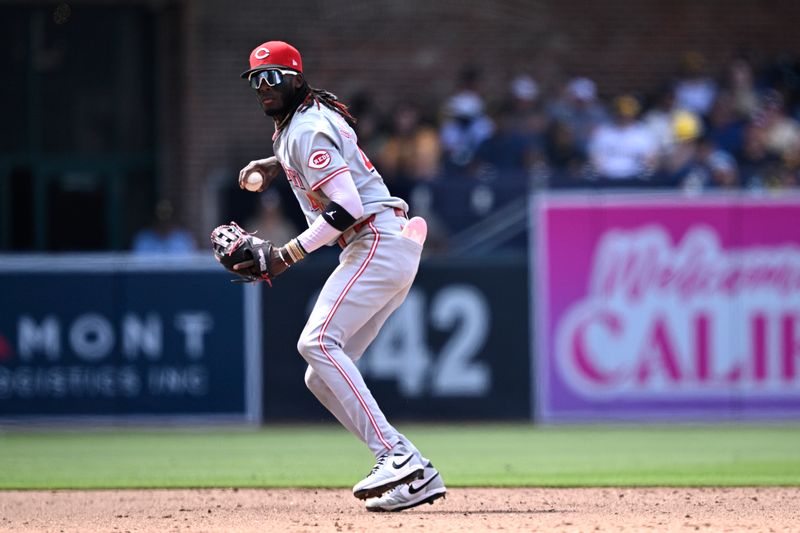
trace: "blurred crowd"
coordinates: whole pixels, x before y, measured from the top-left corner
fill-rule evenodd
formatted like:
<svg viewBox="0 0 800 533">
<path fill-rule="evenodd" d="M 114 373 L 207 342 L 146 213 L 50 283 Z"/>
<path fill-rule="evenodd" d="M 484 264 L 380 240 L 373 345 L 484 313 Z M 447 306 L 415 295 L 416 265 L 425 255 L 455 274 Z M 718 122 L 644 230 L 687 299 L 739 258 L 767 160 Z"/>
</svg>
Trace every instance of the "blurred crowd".
<svg viewBox="0 0 800 533">
<path fill-rule="evenodd" d="M 800 63 L 786 54 L 758 62 L 743 56 L 713 66 L 698 52 L 684 55 L 679 71 L 652 91 L 606 94 L 590 77 L 578 76 L 561 80 L 538 79 L 530 73 L 519 73 L 503 81 L 504 91 L 488 91 L 480 69 L 464 66 L 451 94 L 437 102 L 378 102 L 366 92 L 345 98 L 357 120 L 359 143 L 378 168 L 392 192 L 410 201 L 412 213 L 425 216 L 431 227 L 427 249 L 434 253 L 451 249 L 459 236 L 533 189 L 583 189 L 606 188 L 686 190 L 691 191 L 740 189 L 765 190 L 793 188 L 800 186 Z M 288 235 L 305 224 L 273 192 L 262 195 L 261 206 L 251 222 L 266 235 L 277 232 Z M 511 247 L 526 246 L 523 223 L 520 231 Z"/>
<path fill-rule="evenodd" d="M 388 184 L 402 195 L 417 184 L 456 179 L 552 188 L 621 187 L 661 187 L 695 189 L 776 188 L 796 187 L 800 181 L 800 66 L 794 58 L 781 56 L 759 63 L 740 56 L 712 69 L 704 57 L 690 52 L 682 59 L 680 71 L 651 93 L 603 94 L 593 80 L 582 75 L 554 83 L 522 72 L 508 79 L 505 94 L 489 96 L 483 92 L 481 70 L 465 66 L 455 91 L 431 111 L 405 101 L 384 112 L 376 109 L 365 96 L 353 101 L 360 143 L 373 158 Z"/>
</svg>

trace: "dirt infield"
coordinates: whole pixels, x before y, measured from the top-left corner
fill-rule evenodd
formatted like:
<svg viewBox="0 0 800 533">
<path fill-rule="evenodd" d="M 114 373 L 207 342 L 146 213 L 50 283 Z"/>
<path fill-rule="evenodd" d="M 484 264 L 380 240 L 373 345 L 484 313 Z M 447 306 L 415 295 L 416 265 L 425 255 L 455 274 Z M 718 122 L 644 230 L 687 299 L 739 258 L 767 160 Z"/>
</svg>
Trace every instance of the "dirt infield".
<svg viewBox="0 0 800 533">
<path fill-rule="evenodd" d="M 514 531 L 769 531 L 798 531 L 800 527 L 800 488 L 730 488 L 676 489 L 670 488 L 618 489 L 476 489 L 452 488 L 444 500 L 401 513 L 369 513 L 344 489 L 335 490 L 245 489 L 82 491 L 0 491 L 0 532 L 176 532 L 180 531 L 227 532 L 334 532 L 425 531 L 470 533 L 493 530 Z"/>
</svg>

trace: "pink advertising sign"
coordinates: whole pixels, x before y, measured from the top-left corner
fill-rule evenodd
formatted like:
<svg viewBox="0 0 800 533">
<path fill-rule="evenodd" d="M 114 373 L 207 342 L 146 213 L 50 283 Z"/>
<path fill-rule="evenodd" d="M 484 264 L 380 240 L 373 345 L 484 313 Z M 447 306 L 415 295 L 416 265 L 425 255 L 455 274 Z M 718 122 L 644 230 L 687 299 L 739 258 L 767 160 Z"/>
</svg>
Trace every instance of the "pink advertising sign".
<svg viewBox="0 0 800 533">
<path fill-rule="evenodd" d="M 800 418 L 800 195 L 782 197 L 651 195 L 615 194 L 538 196 L 534 203 L 533 230 L 534 328 L 535 410 L 539 421 L 606 420 Z"/>
</svg>

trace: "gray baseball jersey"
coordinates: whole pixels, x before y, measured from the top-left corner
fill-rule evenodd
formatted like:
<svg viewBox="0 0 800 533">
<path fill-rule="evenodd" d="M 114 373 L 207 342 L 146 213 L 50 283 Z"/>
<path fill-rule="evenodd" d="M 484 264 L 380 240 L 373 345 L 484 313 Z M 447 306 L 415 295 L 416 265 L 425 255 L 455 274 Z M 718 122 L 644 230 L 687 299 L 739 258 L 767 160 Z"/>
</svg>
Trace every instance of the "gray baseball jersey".
<svg viewBox="0 0 800 533">
<path fill-rule="evenodd" d="M 274 138 L 274 152 L 284 169 L 289 182 L 309 225 L 321 214 L 323 209 L 330 201 L 321 189 L 325 183 L 344 172 L 349 171 L 360 195 L 365 217 L 379 212 L 388 207 L 397 207 L 407 212 L 408 206 L 402 199 L 391 196 L 379 173 L 358 145 L 355 132 L 338 113 L 322 105 L 315 105 L 295 115 L 285 130 Z"/>
<path fill-rule="evenodd" d="M 364 206 L 364 214 L 356 225 L 344 233 L 339 242 L 344 245 L 339 265 L 328 278 L 321 291 L 298 342 L 298 350 L 308 364 L 305 383 L 325 407 L 349 430 L 367 444 L 377 458 L 402 439 L 410 449 L 415 449 L 412 443 L 389 424 L 366 385 L 355 363 L 375 337 L 388 316 L 403 302 L 417 272 L 422 246 L 401 235 L 406 219 L 407 204 L 399 198 L 391 196 L 379 174 L 358 146 L 355 133 L 340 115 L 327 107 L 315 105 L 295 115 L 287 127 L 274 137 L 274 152 L 284 169 L 309 225 L 319 216 L 329 200 L 320 189 L 326 182 L 345 172 L 350 172 Z"/>
</svg>

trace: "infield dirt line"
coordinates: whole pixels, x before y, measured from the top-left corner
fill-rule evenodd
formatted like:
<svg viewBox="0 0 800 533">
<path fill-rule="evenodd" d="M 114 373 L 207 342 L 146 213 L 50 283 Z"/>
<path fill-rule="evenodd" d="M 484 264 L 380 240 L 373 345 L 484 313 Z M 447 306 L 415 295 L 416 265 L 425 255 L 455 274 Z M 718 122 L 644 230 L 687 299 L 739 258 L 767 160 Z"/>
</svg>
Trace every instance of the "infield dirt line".
<svg viewBox="0 0 800 533">
<path fill-rule="evenodd" d="M 549 488 L 451 488 L 446 499 L 401 513 L 370 513 L 345 489 L 216 489 L 49 491 L 0 491 L 0 532 L 124 532 L 215 531 L 236 533 L 274 531 L 298 532 L 347 531 L 429 531 L 458 533 L 494 530 L 519 531 L 797 531 L 800 523 L 800 488 L 756 487 L 752 488 L 597 488 L 575 489 Z"/>
</svg>

